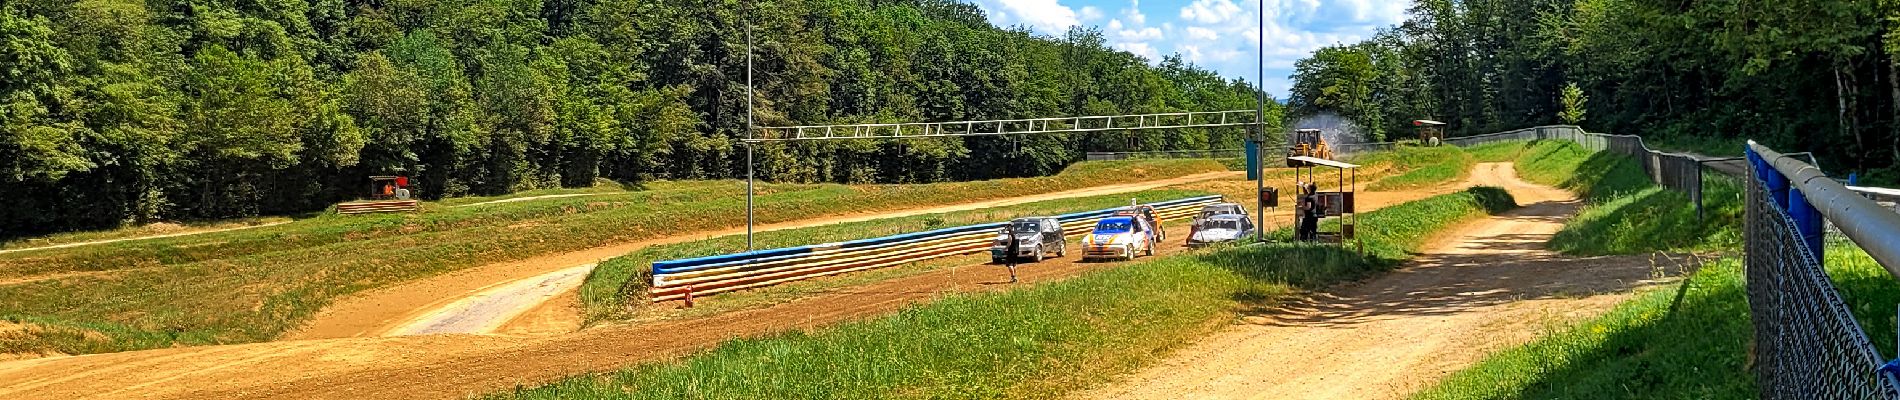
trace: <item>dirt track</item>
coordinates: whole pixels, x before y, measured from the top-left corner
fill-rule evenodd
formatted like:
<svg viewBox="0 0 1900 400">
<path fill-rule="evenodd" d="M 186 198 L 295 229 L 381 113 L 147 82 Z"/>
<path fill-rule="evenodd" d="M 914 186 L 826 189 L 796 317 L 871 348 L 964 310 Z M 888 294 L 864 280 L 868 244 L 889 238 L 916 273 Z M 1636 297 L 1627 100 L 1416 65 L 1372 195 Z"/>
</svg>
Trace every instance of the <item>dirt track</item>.
<svg viewBox="0 0 1900 400">
<path fill-rule="evenodd" d="M 1178 351 L 1157 365 L 1121 379 L 1121 383 L 1082 394 L 1082 398 L 1141 398 L 1378 399 L 1401 398 L 1497 349 L 1530 340 L 1549 323 L 1595 315 L 1621 301 L 1632 288 L 1651 283 L 1653 271 L 1647 257 L 1575 258 L 1558 255 L 1545 249 L 1544 244 L 1580 206 L 1571 193 L 1518 180 L 1510 164 L 1480 164 L 1472 179 L 1480 184 L 1505 187 L 1526 207 L 1460 227 L 1399 271 L 1362 282 L 1345 285 L 1261 315 L 1246 316 L 1232 326 Z"/>
<path fill-rule="evenodd" d="M 533 384 L 583 372 L 608 370 L 641 362 L 660 360 L 716 345 L 725 339 L 821 326 L 890 313 L 910 304 L 927 301 L 948 293 L 1007 289 L 1005 271 L 995 266 L 971 265 L 939 270 L 824 293 L 767 307 L 704 317 L 636 325 L 609 326 L 547 337 L 531 337 L 459 334 L 287 341 L 224 346 L 211 346 L 37 359 L 0 363 L 0 398 L 148 397 L 153 398 L 453 398 Z M 1119 264 L 1113 263 L 1078 263 L 1071 257 L 1022 268 L 1024 284 L 1052 281 Z M 1362 194 L 1366 210 L 1424 197 L 1444 190 Z M 1180 253 L 1179 242 L 1171 240 L 1162 253 Z M 1187 233 L 1177 225 L 1170 237 Z M 983 256 L 967 258 L 979 263 Z"/>
<path fill-rule="evenodd" d="M 723 230 L 683 234 L 471 268 L 354 295 L 338 301 L 322 311 L 300 329 L 285 336 L 291 340 L 378 336 L 423 333 L 492 333 L 499 327 L 529 325 L 538 333 L 558 333 L 579 328 L 578 319 L 564 317 L 558 312 L 533 312 L 552 299 L 572 298 L 564 293 L 548 296 L 536 291 L 543 287 L 529 282 L 573 288 L 587 273 L 570 274 L 574 268 L 648 247 L 745 233 L 743 226 Z M 980 209 L 1064 198 L 1133 192 L 1180 184 L 1236 176 L 1239 172 L 1212 172 L 1162 180 L 1095 187 L 1037 195 L 923 208 L 850 214 L 757 226 L 755 231 L 770 231 L 904 216 Z M 527 321 L 511 321 L 520 316 L 543 319 Z"/>
</svg>

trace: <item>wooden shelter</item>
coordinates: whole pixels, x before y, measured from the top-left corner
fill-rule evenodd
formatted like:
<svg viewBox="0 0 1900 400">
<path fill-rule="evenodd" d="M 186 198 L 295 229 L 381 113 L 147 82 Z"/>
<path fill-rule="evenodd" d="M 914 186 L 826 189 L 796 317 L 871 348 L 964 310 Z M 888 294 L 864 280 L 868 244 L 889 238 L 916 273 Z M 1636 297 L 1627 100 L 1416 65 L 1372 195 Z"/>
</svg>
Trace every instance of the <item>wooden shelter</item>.
<svg viewBox="0 0 1900 400">
<path fill-rule="evenodd" d="M 1318 187 L 1318 167 L 1335 168 L 1337 185 L 1334 191 L 1316 191 L 1318 201 L 1325 211 L 1323 217 L 1338 217 L 1340 222 L 1338 231 L 1318 231 L 1318 241 L 1343 245 L 1350 240 L 1363 254 L 1363 243 L 1356 238 L 1355 231 L 1357 220 L 1355 199 L 1358 165 L 1332 160 L 1309 157 L 1294 157 L 1305 166 L 1296 169 L 1296 184 L 1300 187 Z M 1301 201 L 1305 201 L 1303 193 Z"/>
</svg>

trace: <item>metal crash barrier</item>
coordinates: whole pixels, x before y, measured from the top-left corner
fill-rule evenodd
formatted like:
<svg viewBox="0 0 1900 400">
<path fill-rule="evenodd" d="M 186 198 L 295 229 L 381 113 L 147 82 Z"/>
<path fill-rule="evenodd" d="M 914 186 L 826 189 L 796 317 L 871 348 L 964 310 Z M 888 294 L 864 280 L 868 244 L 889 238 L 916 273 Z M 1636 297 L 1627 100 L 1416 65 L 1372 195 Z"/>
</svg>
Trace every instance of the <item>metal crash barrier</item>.
<svg viewBox="0 0 1900 400">
<path fill-rule="evenodd" d="M 1862 249 L 1891 274 L 1900 278 L 1900 215 L 1879 206 L 1830 178 L 1805 161 L 1784 155 L 1750 141 L 1745 155 L 1749 163 L 1744 236 L 1747 295 L 1754 332 L 1757 379 L 1763 399 L 1900 399 L 1900 383 L 1892 375 L 1879 372 L 1884 362 L 1829 278 L 1825 271 L 1826 226 L 1832 224 L 1837 231 Z"/>
<path fill-rule="evenodd" d="M 985 252 L 1007 221 L 940 229 L 923 232 L 835 243 L 764 250 L 706 257 L 659 261 L 652 263 L 651 302 L 683 300 L 687 297 L 766 287 L 795 281 L 900 265 L 931 259 Z M 1222 196 L 1214 195 L 1151 203 L 1161 221 L 1191 218 L 1205 205 L 1221 202 Z M 1118 208 L 1076 213 L 1057 216 L 1066 236 L 1085 234 L 1099 221 L 1122 209 Z"/>
</svg>

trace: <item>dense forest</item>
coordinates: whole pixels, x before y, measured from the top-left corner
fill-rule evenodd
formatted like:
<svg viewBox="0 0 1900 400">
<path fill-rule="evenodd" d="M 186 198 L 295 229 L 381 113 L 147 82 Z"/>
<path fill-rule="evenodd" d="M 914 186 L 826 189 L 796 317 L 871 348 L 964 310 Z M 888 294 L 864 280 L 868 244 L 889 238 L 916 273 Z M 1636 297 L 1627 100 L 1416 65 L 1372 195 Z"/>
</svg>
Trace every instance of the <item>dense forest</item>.
<svg viewBox="0 0 1900 400">
<path fill-rule="evenodd" d="M 1629 134 L 1696 147 L 1718 146 L 1737 153 L 1742 139 L 1753 139 L 1786 151 L 1814 151 L 1821 155 L 1823 167 L 1841 175 L 1854 170 L 1886 182 L 1900 180 L 1894 165 L 1900 150 L 1900 78 L 1900 0 L 1751 0 L 1717 1 L 1650 0 L 1418 0 L 1408 20 L 1365 41 L 1327 47 L 1296 64 L 1295 83 L 1288 98 L 1288 114 L 1336 112 L 1364 126 L 1369 136 L 1409 134 L 1406 122 L 1419 117 L 1447 121 L 1453 134 L 1476 134 L 1550 123 L 1578 123 L 1594 131 Z"/>
<path fill-rule="evenodd" d="M 743 177 L 745 129 L 747 21 L 753 28 L 757 123 L 762 126 L 859 122 L 914 122 L 1254 108 L 1255 85 L 1226 78 L 1173 57 L 1155 62 L 1109 48 L 1098 30 L 1076 29 L 1056 38 L 996 27 L 973 5 L 948 0 L 11 0 L 0 7 L 0 237 L 165 219 L 198 219 L 314 211 L 363 193 L 368 175 L 402 172 L 413 177 L 419 195 L 431 198 L 594 184 L 599 177 L 634 184 L 647 179 L 709 179 Z M 1240 128 L 1211 130 L 774 144 L 757 147 L 761 178 L 789 182 L 922 182 L 1049 174 L 1093 151 L 1233 148 L 1246 133 Z"/>
</svg>

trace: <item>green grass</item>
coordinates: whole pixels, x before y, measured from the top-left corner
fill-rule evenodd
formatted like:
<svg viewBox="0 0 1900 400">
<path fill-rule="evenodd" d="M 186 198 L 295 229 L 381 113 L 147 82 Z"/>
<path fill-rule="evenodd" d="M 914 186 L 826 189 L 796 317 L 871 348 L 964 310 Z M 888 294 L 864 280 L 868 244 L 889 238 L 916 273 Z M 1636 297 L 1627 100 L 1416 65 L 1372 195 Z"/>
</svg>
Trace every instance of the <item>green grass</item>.
<svg viewBox="0 0 1900 400">
<path fill-rule="evenodd" d="M 1130 193 L 1051 200 L 1017 205 L 938 214 L 927 214 L 803 228 L 761 232 L 753 235 L 757 248 L 766 249 L 856 240 L 958 226 L 1005 221 L 1019 217 L 1056 215 L 1109 208 L 1126 205 L 1131 197 L 1147 202 L 1162 201 L 1208 195 L 1204 192 L 1177 190 L 1152 190 Z M 627 318 L 646 306 L 651 280 L 651 264 L 655 261 L 736 253 L 746 250 L 746 239 L 741 234 L 696 241 L 647 247 L 626 255 L 605 260 L 591 273 L 581 287 L 579 294 L 589 322 Z M 720 295 L 724 297 L 747 296 L 764 297 L 766 301 L 792 296 L 810 288 L 793 288 L 789 290 L 768 289 Z"/>
<path fill-rule="evenodd" d="M 655 182 L 642 191 L 456 208 L 431 203 L 420 213 L 353 216 L 326 215 L 272 227 L 53 250 L 0 254 L 0 280 L 20 280 L 0 286 L 0 319 L 32 324 L 0 337 L 0 353 L 92 353 L 176 346 L 266 341 L 295 327 L 340 296 L 470 267 L 661 236 L 726 228 L 743 225 L 743 184 L 737 181 Z M 1002 198 L 1138 180 L 1166 178 L 1224 169 L 1208 160 L 1155 160 L 1149 161 L 1081 163 L 1054 177 L 917 185 L 762 184 L 758 196 L 757 220 L 764 224 L 849 212 L 886 210 Z"/>
<path fill-rule="evenodd" d="M 1532 142 L 1519 157 L 1515 165 L 1519 176 L 1532 182 L 1563 188 L 1577 193 L 1590 203 L 1600 203 L 1614 197 L 1636 192 L 1654 185 L 1633 158 L 1608 152 L 1594 152 L 1572 142 L 1556 140 Z"/>
<path fill-rule="evenodd" d="M 1685 193 L 1667 189 L 1650 182 L 1635 159 L 1606 152 L 1592 152 L 1572 143 L 1560 141 L 1539 141 L 1530 143 L 1518 156 L 1517 170 L 1524 179 L 1575 191 L 1585 198 L 1587 206 L 1549 241 L 1552 248 L 1565 253 L 1581 255 L 1635 254 L 1657 251 L 1696 251 L 1732 249 L 1739 245 L 1742 198 L 1740 183 L 1731 178 L 1713 173 L 1704 176 L 1704 211 L 1699 220 L 1694 205 Z"/>
<path fill-rule="evenodd" d="M 1550 241 L 1552 248 L 1565 253 L 1583 255 L 1636 254 L 1657 251 L 1717 251 L 1737 249 L 1740 245 L 1743 204 L 1740 182 L 1725 176 L 1709 174 L 1704 177 L 1704 210 L 1700 220 L 1691 199 L 1684 193 L 1652 185 L 1636 192 L 1610 198 L 1587 207 L 1571 220 Z"/>
<path fill-rule="evenodd" d="M 1453 374 L 1434 387 L 1412 396 L 1416 399 L 1642 399 L 1687 398 L 1736 399 L 1757 397 L 1756 372 L 1747 367 L 1752 331 L 1740 258 L 1729 258 L 1710 263 L 1686 281 L 1686 291 L 1676 284 L 1644 291 L 1603 316 L 1558 329 L 1533 342 L 1497 353 L 1471 368 Z M 1895 308 L 1900 305 L 1900 284 L 1865 253 L 1850 243 L 1833 239 L 1826 250 L 1827 273 L 1881 354 L 1894 355 Z"/>
<path fill-rule="evenodd" d="M 1529 343 L 1493 354 L 1474 366 L 1450 375 L 1433 387 L 1411 396 L 1415 399 L 1737 399 L 1755 397 L 1754 372 L 1745 367 L 1752 329 L 1743 288 L 1741 265 L 1736 258 L 1708 264 L 1690 280 L 1679 307 L 1670 311 L 1678 292 L 1671 286 L 1642 292 L 1602 316 L 1549 332 Z"/>
<path fill-rule="evenodd" d="M 1385 228 L 1363 232 L 1369 243 L 1366 257 L 1330 246 L 1286 244 L 1227 248 L 1136 262 L 1063 281 L 1003 292 L 954 295 L 889 316 L 812 331 L 730 341 L 713 349 L 680 360 L 642 365 L 611 373 L 573 377 L 541 387 L 494 395 L 503 398 L 928 398 L 1055 397 L 1149 362 L 1158 354 L 1213 329 L 1246 309 L 1272 307 L 1298 291 L 1318 288 L 1388 269 L 1417 249 L 1428 235 L 1458 222 L 1512 206 L 1508 195 L 1496 188 L 1479 188 L 1385 208 L 1364 215 L 1367 226 Z"/>
<path fill-rule="evenodd" d="M 150 236 L 233 229 L 293 221 L 291 217 L 254 217 L 236 219 L 209 221 L 184 221 L 155 223 L 107 230 L 72 232 L 33 237 L 7 239 L 0 242 L 0 250 L 23 249 L 84 242 L 130 239 Z"/>
<path fill-rule="evenodd" d="M 1397 174 L 1386 177 L 1366 186 L 1367 191 L 1400 190 L 1435 186 L 1459 181 L 1468 176 L 1475 162 L 1474 158 L 1455 146 L 1422 147 L 1400 146 L 1396 151 L 1376 153 L 1356 158 L 1351 161 L 1364 165 L 1379 163 L 1388 163 Z"/>
</svg>

